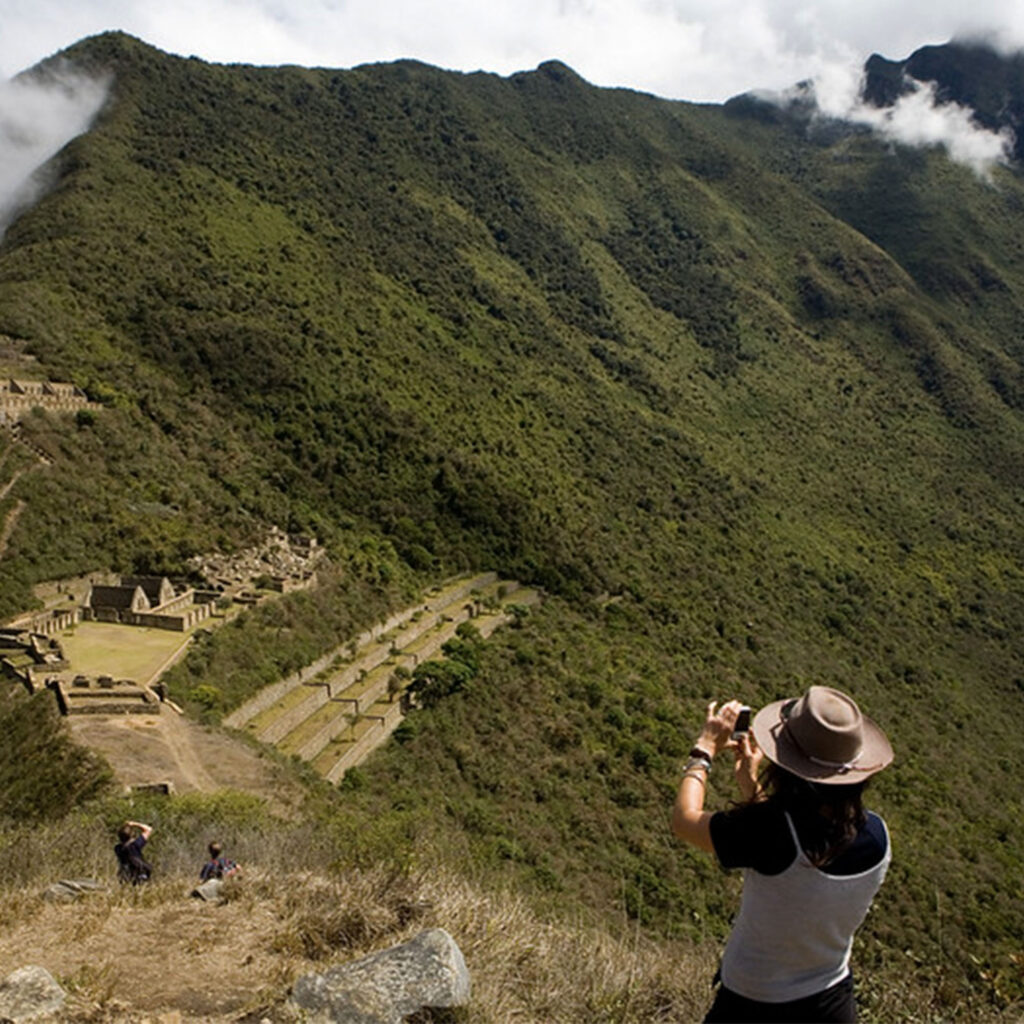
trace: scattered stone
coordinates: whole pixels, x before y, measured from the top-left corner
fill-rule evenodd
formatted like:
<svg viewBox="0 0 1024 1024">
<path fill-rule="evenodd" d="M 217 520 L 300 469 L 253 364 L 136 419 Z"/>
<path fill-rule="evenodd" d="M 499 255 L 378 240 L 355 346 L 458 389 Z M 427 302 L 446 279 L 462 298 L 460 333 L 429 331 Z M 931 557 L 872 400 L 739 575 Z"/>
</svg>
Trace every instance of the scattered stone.
<svg viewBox="0 0 1024 1024">
<path fill-rule="evenodd" d="M 271 584 L 272 589 L 289 590 L 311 578 L 319 562 L 326 556 L 314 537 L 287 535 L 277 527 L 272 527 L 261 542 L 250 548 L 230 555 L 215 553 L 194 556 L 188 563 L 191 570 L 213 585 L 217 585 L 229 591 L 237 598 L 237 589 L 259 579 Z"/>
<path fill-rule="evenodd" d="M 16 1024 L 37 1020 L 57 1012 L 64 1004 L 66 994 L 46 969 L 38 966 L 27 966 L 15 970 L 0 983 L 0 1019 L 7 1019 Z"/>
<path fill-rule="evenodd" d="M 72 902 L 86 895 L 99 892 L 109 892 L 107 886 L 103 883 L 94 879 L 63 879 L 47 887 L 42 894 L 44 899 L 55 902 Z"/>
<path fill-rule="evenodd" d="M 172 780 L 163 781 L 131 784 L 128 788 L 128 792 L 150 793 L 168 796 L 175 794 L 175 787 Z"/>
<path fill-rule="evenodd" d="M 452 1007 L 467 1004 L 470 994 L 470 978 L 462 953 L 452 937 L 444 929 L 432 929 L 421 933 L 410 941 L 355 961 L 332 968 L 321 974 L 305 975 L 296 982 L 291 998 L 292 1002 L 309 1013 L 310 1024 L 399 1024 L 405 1017 L 426 1007 Z"/>
<path fill-rule="evenodd" d="M 208 902 L 215 902 L 220 903 L 226 901 L 223 891 L 223 880 L 218 878 L 210 878 L 196 887 L 190 895 Z"/>
</svg>

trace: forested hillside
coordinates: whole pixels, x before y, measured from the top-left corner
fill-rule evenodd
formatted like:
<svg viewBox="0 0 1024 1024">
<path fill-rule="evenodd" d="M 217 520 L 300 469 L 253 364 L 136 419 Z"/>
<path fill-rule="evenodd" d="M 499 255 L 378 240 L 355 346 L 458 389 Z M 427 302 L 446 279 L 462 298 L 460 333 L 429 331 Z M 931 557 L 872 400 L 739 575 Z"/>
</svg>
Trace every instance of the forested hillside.
<svg viewBox="0 0 1024 1024">
<path fill-rule="evenodd" d="M 110 34 L 80 42 L 60 59 L 111 78 L 110 100 L 94 128 L 58 155 L 54 188 L 9 229 L 0 246 L 0 331 L 53 379 L 75 381 L 106 409 L 70 422 L 38 413 L 23 429 L 55 462 L 20 478 L 4 502 L 26 501 L 0 565 L 0 609 L 25 607 L 31 582 L 99 567 L 178 572 L 193 552 L 241 544 L 268 522 L 317 534 L 329 549 L 350 607 L 330 613 L 303 597 L 321 624 L 345 620 L 461 568 L 492 568 L 545 587 L 550 597 L 522 626 L 488 643 L 474 686 L 410 718 L 392 745 L 347 781 L 345 799 L 360 857 L 406 856 L 432 842 L 552 897 L 554 906 L 629 915 L 658 932 L 721 938 L 733 909 L 736 883 L 668 839 L 667 815 L 679 768 L 710 696 L 762 703 L 819 681 L 848 689 L 891 734 L 898 759 L 872 792 L 893 830 L 896 860 L 864 941 L 864 961 L 895 978 L 912 962 L 940 1011 L 968 998 L 998 1007 L 1020 994 L 1021 910 L 1024 657 L 1024 181 L 1015 167 L 984 181 L 938 152 L 882 145 L 863 132 L 811 125 L 751 102 L 703 107 L 592 87 L 558 62 L 508 78 L 448 73 L 409 61 L 345 71 L 215 66 L 168 56 L 124 35 Z M 230 674 L 238 640 L 225 631 L 179 671 L 178 696 Z M 283 614 L 275 624 L 275 655 L 311 638 Z M 252 618 L 253 645 L 272 623 Z"/>
</svg>

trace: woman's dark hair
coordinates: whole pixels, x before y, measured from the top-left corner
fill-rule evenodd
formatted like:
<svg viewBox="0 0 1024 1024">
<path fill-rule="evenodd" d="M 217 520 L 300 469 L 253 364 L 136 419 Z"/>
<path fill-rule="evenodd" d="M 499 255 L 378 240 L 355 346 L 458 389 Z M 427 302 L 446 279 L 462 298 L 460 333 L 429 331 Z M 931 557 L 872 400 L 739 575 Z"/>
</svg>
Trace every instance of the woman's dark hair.
<svg viewBox="0 0 1024 1024">
<path fill-rule="evenodd" d="M 804 852 L 813 865 L 822 867 L 840 853 L 851 843 L 866 820 L 861 798 L 868 780 L 847 784 L 818 784 L 801 778 L 772 762 L 768 763 L 761 777 L 761 786 L 768 800 L 790 814 L 799 835 Z"/>
</svg>

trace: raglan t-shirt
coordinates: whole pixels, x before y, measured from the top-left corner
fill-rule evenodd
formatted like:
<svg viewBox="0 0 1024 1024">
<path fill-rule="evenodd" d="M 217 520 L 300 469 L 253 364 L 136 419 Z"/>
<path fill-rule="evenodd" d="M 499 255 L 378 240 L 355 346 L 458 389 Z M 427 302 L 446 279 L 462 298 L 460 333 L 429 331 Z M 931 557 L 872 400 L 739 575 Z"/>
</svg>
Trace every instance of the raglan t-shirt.
<svg viewBox="0 0 1024 1024">
<path fill-rule="evenodd" d="M 717 858 L 724 869 L 750 868 L 768 876 L 780 874 L 796 860 L 797 852 L 784 812 L 770 802 L 761 802 L 714 814 L 710 822 L 711 838 Z M 850 845 L 821 869 L 830 875 L 841 876 L 855 875 L 874 867 L 884 858 L 888 847 L 886 830 L 881 817 L 868 811 L 866 822 Z M 800 818 L 793 818 L 798 837 L 802 832 Z"/>
</svg>

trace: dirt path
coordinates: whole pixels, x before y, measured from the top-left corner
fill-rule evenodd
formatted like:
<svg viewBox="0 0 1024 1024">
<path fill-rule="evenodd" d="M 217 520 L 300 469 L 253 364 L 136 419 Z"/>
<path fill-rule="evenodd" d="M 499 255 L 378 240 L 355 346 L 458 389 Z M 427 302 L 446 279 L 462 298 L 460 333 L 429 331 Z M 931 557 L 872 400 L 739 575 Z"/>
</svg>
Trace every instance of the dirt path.
<svg viewBox="0 0 1024 1024">
<path fill-rule="evenodd" d="M 161 715 L 162 737 L 172 756 L 177 770 L 186 784 L 199 791 L 208 792 L 220 787 L 206 769 L 192 742 L 188 723 L 174 712 Z"/>
<path fill-rule="evenodd" d="M 2 501 L 7 495 L 20 478 L 27 471 L 23 468 L 20 468 L 15 472 L 7 483 L 0 490 L 0 501 Z"/>
<path fill-rule="evenodd" d="M 67 720 L 76 740 L 102 754 L 110 764 L 118 781 L 126 786 L 170 782 L 176 792 L 213 792 L 223 788 L 252 793 L 268 800 L 273 810 L 283 813 L 301 802 L 299 788 L 273 760 L 242 741 L 217 730 L 199 725 L 165 708 L 160 715 L 72 715 Z"/>
</svg>

